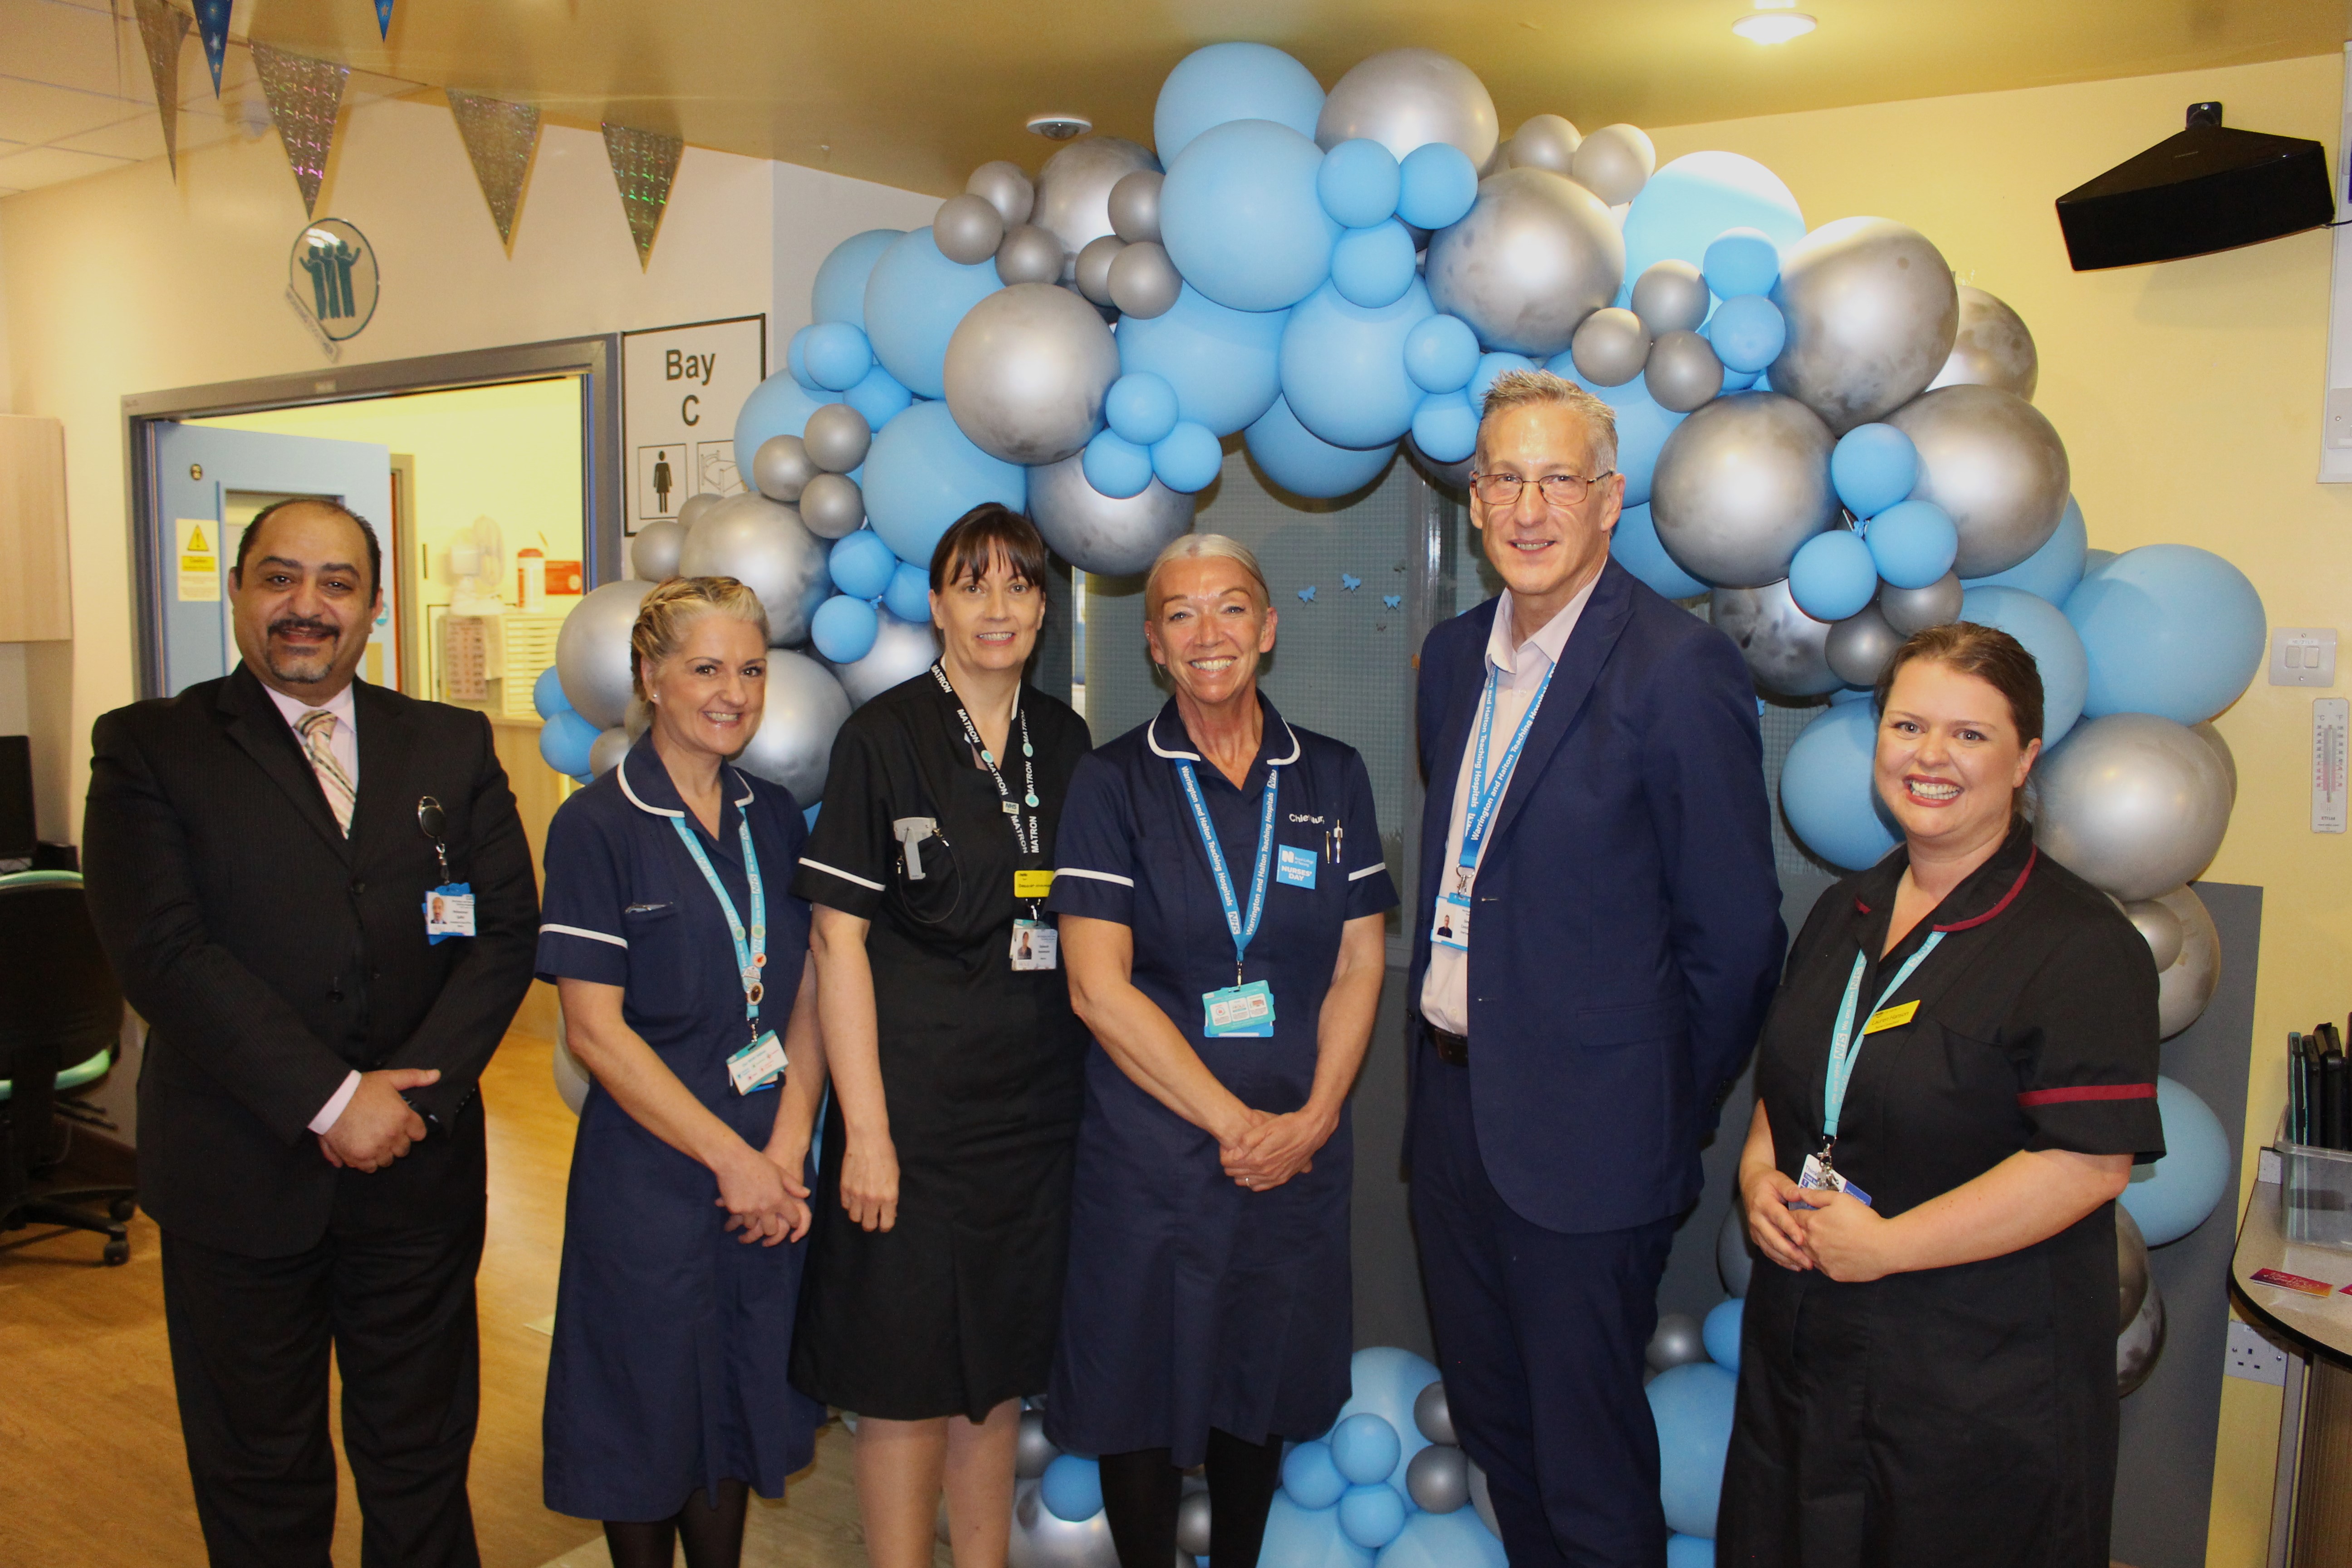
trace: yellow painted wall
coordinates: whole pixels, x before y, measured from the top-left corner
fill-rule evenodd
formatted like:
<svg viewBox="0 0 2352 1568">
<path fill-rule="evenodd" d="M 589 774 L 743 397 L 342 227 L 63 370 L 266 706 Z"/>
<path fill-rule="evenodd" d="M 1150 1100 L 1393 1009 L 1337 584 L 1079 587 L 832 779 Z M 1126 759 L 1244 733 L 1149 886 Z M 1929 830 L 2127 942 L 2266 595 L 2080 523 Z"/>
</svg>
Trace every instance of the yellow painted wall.
<svg viewBox="0 0 2352 1568">
<path fill-rule="evenodd" d="M 2070 271 L 2052 205 L 2055 197 L 2179 129 L 2188 102 L 2221 100 L 2229 124 L 2322 141 L 2335 162 L 2344 61 L 2333 55 L 2255 66 L 1677 127 L 1654 132 L 1662 160 L 1703 148 L 1755 156 L 1790 184 L 1811 226 L 1845 216 L 1875 215 L 1914 225 L 1939 246 L 1961 279 L 2007 300 L 2033 330 L 2042 360 L 2037 402 L 2063 437 L 2094 546 L 2119 550 L 2162 540 L 2195 543 L 2230 557 L 2254 581 L 2273 625 L 2344 626 L 2352 595 L 2352 487 L 2317 484 L 2331 241 L 2323 232 L 2160 266 L 2079 274 Z M 2262 684 L 2217 721 L 2237 757 L 2242 786 L 2230 833 L 2208 877 L 2266 889 L 2245 1142 L 2250 1184 L 2252 1151 L 2273 1135 L 2284 1100 L 2283 1036 L 2352 1005 L 2352 840 L 2309 832 L 2307 775 L 2311 691 Z M 2225 1379 L 2208 1561 L 2215 1568 L 2245 1568 L 2265 1559 L 2279 1400 L 2271 1387 Z"/>
</svg>

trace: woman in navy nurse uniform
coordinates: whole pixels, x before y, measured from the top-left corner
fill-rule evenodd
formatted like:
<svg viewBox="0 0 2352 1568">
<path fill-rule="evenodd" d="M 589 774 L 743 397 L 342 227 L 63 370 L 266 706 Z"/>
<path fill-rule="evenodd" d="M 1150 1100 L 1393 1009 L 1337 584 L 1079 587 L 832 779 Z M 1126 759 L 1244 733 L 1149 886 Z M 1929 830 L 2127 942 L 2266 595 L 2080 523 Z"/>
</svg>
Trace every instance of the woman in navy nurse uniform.
<svg viewBox="0 0 2352 1568">
<path fill-rule="evenodd" d="M 1101 748 L 1079 765 L 1061 823 L 1054 894 L 1074 1007 L 1094 1035 L 1078 1145 L 1063 1324 L 1046 1411 L 1047 1433 L 1063 1447 L 1098 1456 L 1108 1519 L 1124 1568 L 1163 1568 L 1172 1558 L 1181 1471 L 1206 1462 L 1215 1563 L 1255 1563 L 1286 1440 L 1326 1431 L 1349 1394 L 1351 1325 L 1349 1236 L 1351 1149 L 1345 1100 L 1370 1042 L 1384 964 L 1383 914 L 1398 901 L 1384 865 L 1369 774 L 1352 748 L 1286 722 L 1255 689 L 1258 658 L 1275 646 L 1276 621 L 1261 570 L 1246 548 L 1219 535 L 1189 535 L 1162 551 L 1145 585 L 1147 640 L 1175 693 L 1153 721 Z"/>
<path fill-rule="evenodd" d="M 633 683 L 652 707 L 652 726 L 615 768 L 563 804 L 550 826 L 538 972 L 559 986 L 570 1048 L 593 1077 L 575 1142 L 544 1417 L 544 1500 L 551 1510 L 603 1520 L 614 1568 L 668 1568 L 681 1542 L 690 1568 L 733 1568 L 740 1559 L 748 1489 L 779 1497 L 786 1475 L 810 1463 L 818 1409 L 787 1384 L 787 1358 L 809 1215 L 802 1169 L 824 1071 L 808 956 L 808 908 L 787 890 L 805 828 L 791 792 L 726 765 L 756 731 L 761 715 L 768 631 L 758 598 L 732 578 L 672 579 L 647 594 L 633 633 Z"/>
</svg>

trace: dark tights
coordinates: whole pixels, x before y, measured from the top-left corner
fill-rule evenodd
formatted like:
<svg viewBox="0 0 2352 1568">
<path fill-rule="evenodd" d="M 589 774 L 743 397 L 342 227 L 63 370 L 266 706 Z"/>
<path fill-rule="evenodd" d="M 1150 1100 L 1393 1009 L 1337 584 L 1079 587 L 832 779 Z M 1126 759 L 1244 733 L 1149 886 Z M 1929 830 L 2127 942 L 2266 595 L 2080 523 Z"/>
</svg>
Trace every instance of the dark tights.
<svg viewBox="0 0 2352 1568">
<path fill-rule="evenodd" d="M 1274 1436 L 1262 1444 L 1251 1444 L 1223 1430 L 1212 1428 L 1207 1446 L 1205 1473 L 1211 1497 L 1212 1563 L 1223 1568 L 1257 1563 L 1269 1507 L 1280 1481 L 1283 1439 Z M 1099 1470 L 1108 1523 L 1122 1568 L 1169 1568 L 1176 1554 L 1175 1535 L 1182 1473 L 1172 1467 L 1171 1449 L 1162 1447 L 1101 1457 Z"/>
<path fill-rule="evenodd" d="M 702 1488 L 694 1491 L 680 1512 L 666 1520 L 647 1521 L 604 1521 L 604 1530 L 614 1568 L 673 1568 L 676 1546 L 683 1544 L 688 1568 L 738 1568 L 740 1559 L 749 1491 L 743 1480 L 721 1480 L 715 1503 Z"/>
</svg>

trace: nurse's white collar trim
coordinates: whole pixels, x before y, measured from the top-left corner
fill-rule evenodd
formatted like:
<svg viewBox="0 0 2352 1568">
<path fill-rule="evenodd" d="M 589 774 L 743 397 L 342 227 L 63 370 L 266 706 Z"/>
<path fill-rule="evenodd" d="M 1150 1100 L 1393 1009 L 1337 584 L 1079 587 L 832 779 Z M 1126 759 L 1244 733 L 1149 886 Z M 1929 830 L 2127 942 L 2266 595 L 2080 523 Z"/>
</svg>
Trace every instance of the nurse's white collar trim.
<svg viewBox="0 0 2352 1568">
<path fill-rule="evenodd" d="M 686 814 L 684 810 L 655 806 L 641 798 L 634 790 L 627 776 L 626 755 L 615 768 L 621 790 L 632 805 L 649 814 L 673 818 L 683 818 Z M 731 802 L 739 806 L 748 805 L 753 798 L 754 792 L 749 779 L 738 770 L 730 768 L 743 792 Z"/>
<path fill-rule="evenodd" d="M 1160 716 L 1156 714 L 1146 729 L 1147 745 L 1155 755 L 1171 760 L 1181 759 L 1197 763 L 1202 760 L 1196 752 L 1171 750 L 1162 746 L 1157 738 L 1157 722 Z M 1268 766 L 1285 765 L 1297 762 L 1301 754 L 1301 745 L 1287 721 L 1277 716 L 1291 742 L 1291 749 L 1286 756 L 1268 759 Z"/>
</svg>

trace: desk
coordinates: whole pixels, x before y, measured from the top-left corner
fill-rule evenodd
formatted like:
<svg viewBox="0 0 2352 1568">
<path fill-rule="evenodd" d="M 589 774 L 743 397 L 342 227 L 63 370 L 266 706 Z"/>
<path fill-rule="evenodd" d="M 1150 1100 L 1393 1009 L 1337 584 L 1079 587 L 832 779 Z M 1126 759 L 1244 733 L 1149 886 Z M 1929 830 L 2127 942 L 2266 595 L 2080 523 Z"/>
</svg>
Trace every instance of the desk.
<svg viewBox="0 0 2352 1568">
<path fill-rule="evenodd" d="M 2289 1362 L 2283 1405 L 2269 1568 L 2336 1568 L 2352 1559 L 2352 1295 L 2310 1296 L 2255 1281 L 2252 1275 L 2267 1268 L 2342 1287 L 2352 1283 L 2352 1253 L 2288 1241 L 2283 1232 L 2274 1156 L 2263 1152 L 2263 1175 L 2273 1178 L 2256 1182 L 2231 1264 L 2232 1293 L 2244 1316 L 2288 1345 Z"/>
</svg>

